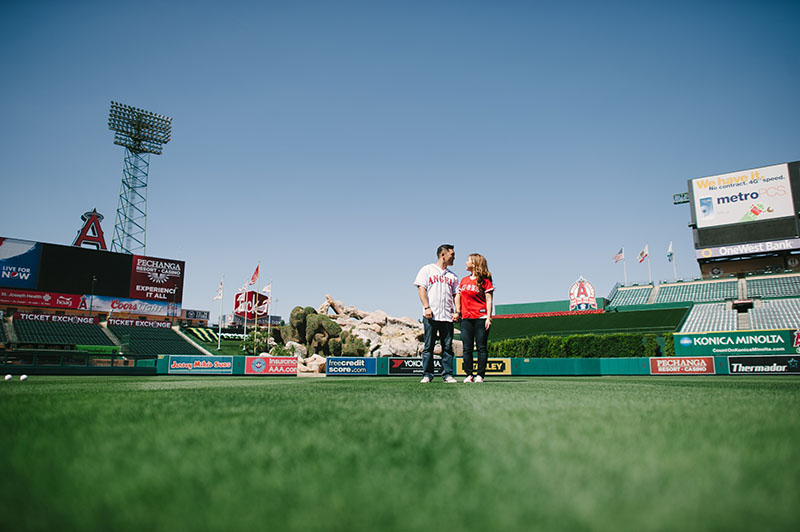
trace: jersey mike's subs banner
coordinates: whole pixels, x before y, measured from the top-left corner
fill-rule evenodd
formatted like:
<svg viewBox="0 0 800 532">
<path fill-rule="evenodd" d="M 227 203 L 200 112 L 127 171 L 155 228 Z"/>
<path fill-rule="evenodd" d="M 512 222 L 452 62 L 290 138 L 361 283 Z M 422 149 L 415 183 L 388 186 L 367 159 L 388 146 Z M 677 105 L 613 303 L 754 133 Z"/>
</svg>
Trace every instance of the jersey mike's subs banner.
<svg viewBox="0 0 800 532">
<path fill-rule="evenodd" d="M 651 375 L 677 375 L 700 374 L 715 374 L 714 357 L 655 357 L 650 359 L 650 371 Z"/>
<path fill-rule="evenodd" d="M 0 286 L 12 288 L 32 289 L 36 288 L 39 264 L 41 252 L 41 246 L 35 242 L 5 238 L 0 237 Z"/>
<path fill-rule="evenodd" d="M 291 375 L 296 376 L 298 367 L 297 357 L 271 357 L 250 356 L 246 357 L 244 373 L 247 375 Z"/>
<path fill-rule="evenodd" d="M 701 228 L 740 223 L 746 223 L 795 216 L 789 178 L 788 164 L 771 166 L 694 179 L 690 181 L 694 202 L 693 206 L 696 215 L 697 227 Z"/>
<path fill-rule="evenodd" d="M 168 362 L 168 374 L 196 375 L 205 374 L 205 375 L 214 374 L 233 374 L 233 356 L 206 356 L 184 355 L 170 355 Z"/>
<path fill-rule="evenodd" d="M 147 301 L 178 303 L 182 302 L 183 277 L 185 268 L 185 261 L 133 255 L 129 295 L 131 299 L 139 299 Z"/>
<path fill-rule="evenodd" d="M 375 358 L 349 357 L 328 357 L 326 360 L 326 375 L 333 375 L 358 376 L 373 375 L 377 375 L 377 362 Z"/>
<path fill-rule="evenodd" d="M 489 358 L 487 362 L 486 371 L 486 375 L 511 375 L 511 358 Z M 455 363 L 455 370 L 457 375 L 466 375 L 464 368 L 464 359 L 460 357 L 454 359 Z M 477 356 L 473 357 L 473 371 L 476 372 L 478 367 Z"/>
</svg>

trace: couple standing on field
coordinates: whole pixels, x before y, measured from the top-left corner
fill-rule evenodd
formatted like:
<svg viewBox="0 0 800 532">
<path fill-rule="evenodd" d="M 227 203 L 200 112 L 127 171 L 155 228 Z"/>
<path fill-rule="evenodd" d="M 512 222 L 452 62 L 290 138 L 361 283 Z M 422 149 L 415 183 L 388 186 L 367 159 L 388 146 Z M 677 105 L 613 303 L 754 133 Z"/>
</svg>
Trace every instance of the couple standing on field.
<svg viewBox="0 0 800 532">
<path fill-rule="evenodd" d="M 417 275 L 415 282 L 423 309 L 424 338 L 422 383 L 430 383 L 434 376 L 433 351 L 437 336 L 442 346 L 442 376 L 445 383 L 456 383 L 453 373 L 453 352 L 452 343 L 454 331 L 454 322 L 461 321 L 461 335 L 463 346 L 463 367 L 467 376 L 463 382 L 484 382 L 488 353 L 487 342 L 491 324 L 493 287 L 491 274 L 488 270 L 486 260 L 481 254 L 470 254 L 465 266 L 469 274 L 459 281 L 457 275 L 448 268 L 453 265 L 455 257 L 454 246 L 445 243 L 437 248 L 437 262 L 422 267 Z M 473 351 L 476 345 L 478 353 L 477 375 L 473 366 Z"/>
</svg>

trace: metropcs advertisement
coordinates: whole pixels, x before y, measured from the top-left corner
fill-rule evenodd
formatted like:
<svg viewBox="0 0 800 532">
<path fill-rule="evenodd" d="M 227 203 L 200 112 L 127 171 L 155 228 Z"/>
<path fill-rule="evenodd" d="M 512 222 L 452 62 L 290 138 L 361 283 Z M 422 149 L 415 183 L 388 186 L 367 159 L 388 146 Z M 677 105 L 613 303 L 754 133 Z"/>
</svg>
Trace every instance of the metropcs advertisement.
<svg viewBox="0 0 800 532">
<path fill-rule="evenodd" d="M 800 354 L 800 330 L 783 330 L 726 332 L 722 333 L 676 333 L 673 337 L 676 356 L 769 355 Z"/>
<path fill-rule="evenodd" d="M 765 167 L 690 180 L 694 202 L 693 207 L 696 215 L 697 227 L 702 228 L 731 224 L 752 222 L 794 216 L 794 211 L 787 163 Z"/>
</svg>

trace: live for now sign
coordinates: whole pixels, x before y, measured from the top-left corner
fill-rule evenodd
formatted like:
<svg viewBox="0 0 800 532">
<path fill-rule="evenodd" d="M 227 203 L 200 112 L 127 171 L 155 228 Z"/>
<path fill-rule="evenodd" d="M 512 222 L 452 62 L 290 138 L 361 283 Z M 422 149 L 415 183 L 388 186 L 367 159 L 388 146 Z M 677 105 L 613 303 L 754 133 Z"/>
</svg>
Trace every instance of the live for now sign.
<svg viewBox="0 0 800 532">
<path fill-rule="evenodd" d="M 676 356 L 714 356 L 737 355 L 775 355 L 796 354 L 800 353 L 800 330 L 788 330 L 754 331 L 744 331 L 717 333 L 678 333 L 673 336 Z"/>
</svg>

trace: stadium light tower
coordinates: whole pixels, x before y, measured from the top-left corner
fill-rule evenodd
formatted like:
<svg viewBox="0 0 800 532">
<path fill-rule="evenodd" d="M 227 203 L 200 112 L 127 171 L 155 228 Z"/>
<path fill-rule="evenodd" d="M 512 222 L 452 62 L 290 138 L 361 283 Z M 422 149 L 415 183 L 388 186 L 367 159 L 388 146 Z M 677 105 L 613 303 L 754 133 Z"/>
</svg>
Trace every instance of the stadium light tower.
<svg viewBox="0 0 800 532">
<path fill-rule="evenodd" d="M 161 155 L 163 145 L 170 141 L 172 118 L 161 115 L 112 101 L 109 116 L 109 129 L 115 132 L 114 143 L 126 148 L 125 162 L 112 243 L 110 251 L 134 254 L 145 254 L 146 242 L 146 212 L 147 184 L 150 154 Z"/>
</svg>

